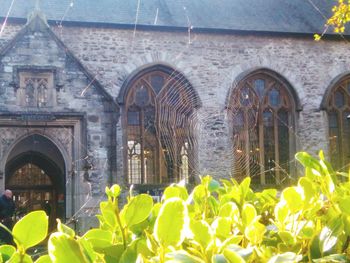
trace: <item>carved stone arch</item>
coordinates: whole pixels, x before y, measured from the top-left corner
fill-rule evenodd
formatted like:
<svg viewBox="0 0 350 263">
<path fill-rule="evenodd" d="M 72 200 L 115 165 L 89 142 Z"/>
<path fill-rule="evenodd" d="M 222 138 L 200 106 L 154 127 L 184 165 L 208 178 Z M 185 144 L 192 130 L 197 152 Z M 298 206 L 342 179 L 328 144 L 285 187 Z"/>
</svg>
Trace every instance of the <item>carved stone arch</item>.
<svg viewBox="0 0 350 263">
<path fill-rule="evenodd" d="M 344 72 L 338 75 L 333 79 L 330 82 L 326 88 L 325 92 L 322 99 L 320 106 L 320 110 L 327 110 L 327 103 L 329 99 L 332 92 L 337 88 L 338 84 L 339 84 L 347 79 L 349 79 L 350 77 L 350 71 L 346 71 L 348 72 Z"/>
<path fill-rule="evenodd" d="M 231 88 L 231 90 L 230 88 L 226 97 L 226 105 L 229 106 L 231 97 L 231 95 L 234 91 L 240 84 L 243 81 L 249 77 L 259 74 L 265 74 L 271 77 L 276 79 L 281 82 L 290 94 L 291 98 L 292 97 L 295 104 L 295 111 L 302 111 L 302 106 L 297 92 L 287 79 L 281 74 L 274 70 L 264 67 L 255 67 L 257 68 L 252 68 L 241 73 L 236 77 Z"/>
<path fill-rule="evenodd" d="M 125 104 L 127 93 L 128 95 L 128 90 L 136 80 L 145 75 L 151 72 L 159 71 L 172 76 L 179 81 L 186 81 L 189 89 L 194 96 L 194 104 L 195 108 L 199 108 L 202 104 L 199 95 L 196 90 L 185 75 L 179 70 L 171 66 L 164 63 L 161 64 L 157 63 L 151 63 L 153 64 L 148 64 L 141 67 L 133 71 L 126 79 L 123 83 L 118 96 L 117 100 L 118 104 L 123 105 Z"/>
<path fill-rule="evenodd" d="M 64 160 L 67 171 L 72 168 L 72 163 L 71 158 L 68 153 L 63 144 L 42 130 L 36 129 L 38 130 L 34 130 L 30 131 L 23 135 L 19 137 L 13 142 L 11 144 L 7 149 L 1 161 L 0 165 L 1 171 L 5 171 L 6 162 L 8 161 L 8 158 L 10 154 L 16 145 L 26 138 L 31 136 L 34 135 L 38 135 L 46 138 L 50 141 L 57 147 L 61 154 Z"/>
<path fill-rule="evenodd" d="M 67 197 L 71 198 L 71 194 L 66 187 L 67 178 L 69 177 L 68 172 L 71 164 L 69 156 L 61 143 L 45 133 L 46 132 L 34 129 L 18 137 L 9 147 L 2 161 L 2 168 L 5 172 L 5 177 L 1 179 L 5 187 L 12 190 L 17 209 L 21 213 L 25 214 L 33 210 L 42 209 L 46 211 L 49 216 L 50 228 L 52 229 L 55 224 L 55 218 L 65 219 L 67 211 Z"/>
</svg>

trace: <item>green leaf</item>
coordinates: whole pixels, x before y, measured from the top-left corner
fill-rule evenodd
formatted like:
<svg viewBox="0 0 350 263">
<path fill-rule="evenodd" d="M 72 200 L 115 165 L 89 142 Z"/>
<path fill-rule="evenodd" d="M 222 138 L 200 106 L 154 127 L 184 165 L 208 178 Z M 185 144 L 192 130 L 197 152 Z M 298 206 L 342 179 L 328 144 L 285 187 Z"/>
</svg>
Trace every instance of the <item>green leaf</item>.
<svg viewBox="0 0 350 263">
<path fill-rule="evenodd" d="M 208 197 L 208 202 L 210 210 L 211 211 L 213 215 L 217 215 L 218 214 L 219 204 L 215 197 L 211 196 Z"/>
<path fill-rule="evenodd" d="M 231 250 L 227 249 L 225 249 L 223 253 L 226 259 L 231 263 L 245 263 L 246 261 L 237 253 Z"/>
<path fill-rule="evenodd" d="M 225 255 L 219 254 L 215 254 L 217 255 L 213 255 L 212 260 L 211 262 L 214 263 L 228 263 L 227 259 L 223 256 Z"/>
<path fill-rule="evenodd" d="M 264 225 L 257 221 L 256 221 L 247 226 L 245 230 L 245 235 L 252 244 L 255 245 L 260 244 L 263 240 L 266 229 L 265 225 Z"/>
<path fill-rule="evenodd" d="M 243 205 L 242 214 L 242 221 L 244 226 L 248 226 L 251 222 L 253 222 L 257 215 L 257 214 L 256 210 L 254 206 L 250 204 L 245 204 Z"/>
<path fill-rule="evenodd" d="M 199 185 L 195 187 L 193 191 L 193 198 L 195 202 L 199 204 L 203 203 L 204 200 L 209 197 L 209 193 L 206 190 L 205 186 L 203 185 Z"/>
<path fill-rule="evenodd" d="M 98 255 L 94 250 L 91 243 L 85 239 L 81 238 L 77 239 L 77 241 L 79 244 L 81 248 L 83 253 L 86 257 L 89 263 L 90 262 L 96 262 L 98 258 Z"/>
<path fill-rule="evenodd" d="M 303 190 L 305 197 L 305 202 L 307 202 L 307 203 L 311 200 L 316 197 L 317 193 L 317 192 L 314 186 L 313 187 L 313 183 L 309 178 L 305 177 L 299 178 L 298 185 L 303 188 Z"/>
<path fill-rule="evenodd" d="M 75 237 L 75 231 L 69 227 L 62 223 L 61 223 L 60 219 L 57 219 L 58 224 L 57 225 L 57 229 L 58 231 L 66 234 L 72 237 Z"/>
<path fill-rule="evenodd" d="M 40 256 L 35 262 L 36 263 L 52 263 L 51 259 L 50 259 L 49 255 L 42 255 L 44 256 Z"/>
<path fill-rule="evenodd" d="M 124 248 L 123 244 L 118 244 L 116 245 L 108 246 L 100 248 L 96 248 L 96 252 L 103 254 L 105 258 L 106 263 L 110 263 L 119 262 L 120 259 L 125 249 Z"/>
<path fill-rule="evenodd" d="M 332 249 L 336 244 L 338 239 L 337 237 L 333 235 L 332 231 L 326 226 L 321 230 L 320 237 L 319 236 L 321 252 L 323 254 L 328 251 Z"/>
<path fill-rule="evenodd" d="M 254 247 L 243 248 L 238 245 L 234 244 L 232 244 L 226 247 L 226 249 L 227 249 L 234 252 L 240 256 L 242 258 L 247 261 L 249 260 L 249 258 L 253 253 Z"/>
<path fill-rule="evenodd" d="M 345 196 L 340 198 L 338 203 L 340 208 L 342 212 L 349 216 L 350 216 L 350 196 Z"/>
<path fill-rule="evenodd" d="M 50 235 L 48 246 L 48 250 L 50 258 L 54 262 L 62 262 L 87 263 L 88 261 L 85 256 L 79 243 L 73 238 L 63 233 L 57 232 Z"/>
<path fill-rule="evenodd" d="M 185 203 L 182 199 L 178 198 L 173 198 L 167 200 L 162 206 L 160 210 L 159 214 L 156 220 L 154 228 L 154 235 L 157 241 L 164 247 L 168 246 L 172 246 L 176 247 L 180 245 L 183 241 L 185 237 L 185 231 L 187 228 L 188 217 L 188 213 L 187 208 Z"/>
<path fill-rule="evenodd" d="M 0 246 L 0 252 L 2 259 L 3 262 L 5 262 L 12 257 L 13 254 L 15 253 L 16 249 L 14 246 L 8 245 L 4 245 Z"/>
<path fill-rule="evenodd" d="M 287 204 L 291 213 L 295 213 L 301 210 L 303 206 L 303 197 L 301 192 L 300 194 L 300 190 L 302 190 L 302 188 L 292 187 L 288 187 L 284 189 L 282 193 L 282 198 Z"/>
<path fill-rule="evenodd" d="M 125 263 L 136 262 L 137 257 L 137 253 L 135 248 L 129 246 L 123 253 L 120 259 L 119 263 Z"/>
<path fill-rule="evenodd" d="M 212 228 L 214 229 L 215 233 L 216 236 L 222 240 L 224 240 L 230 236 L 231 234 L 232 236 L 231 230 L 232 220 L 229 218 L 217 217 L 212 224 Z"/>
<path fill-rule="evenodd" d="M 183 250 L 179 250 L 177 251 L 176 251 L 169 253 L 166 254 L 166 262 L 169 263 L 204 263 L 204 261 L 199 258 L 192 255 Z"/>
<path fill-rule="evenodd" d="M 279 202 L 275 207 L 274 211 L 276 220 L 281 226 L 284 226 L 286 222 L 286 220 L 289 214 L 289 210 L 287 205 L 286 205 L 284 201 L 283 202 Z"/>
<path fill-rule="evenodd" d="M 219 211 L 219 216 L 224 217 L 238 218 L 239 216 L 239 209 L 235 202 L 228 202 L 223 205 L 222 206 Z"/>
<path fill-rule="evenodd" d="M 112 197 L 116 198 L 120 195 L 121 191 L 121 189 L 119 185 L 115 184 L 110 188 L 110 189 L 112 196 Z"/>
<path fill-rule="evenodd" d="M 166 200 L 174 197 L 178 197 L 186 201 L 188 197 L 187 189 L 185 187 L 177 185 L 173 185 L 168 187 L 164 190 L 164 192 L 162 198 L 162 200 Z"/>
<path fill-rule="evenodd" d="M 101 202 L 100 205 L 100 209 L 105 223 L 111 227 L 112 229 L 116 229 L 118 225 L 116 213 L 112 203 L 108 202 Z"/>
<path fill-rule="evenodd" d="M 211 179 L 208 185 L 208 188 L 209 192 L 213 192 L 217 191 L 220 187 L 220 183 L 217 181 L 213 179 Z"/>
<path fill-rule="evenodd" d="M 240 185 L 241 197 L 241 203 L 242 205 L 247 195 L 250 190 L 250 187 L 251 179 L 248 175 L 241 183 Z"/>
<path fill-rule="evenodd" d="M 313 259 L 313 262 L 318 263 L 331 263 L 329 262 L 335 263 L 340 262 L 338 263 L 348 262 L 348 260 L 349 260 L 347 256 L 343 254 L 333 254 L 331 255 L 317 259 Z"/>
<path fill-rule="evenodd" d="M 91 229 L 85 233 L 83 237 L 91 243 L 94 249 L 99 248 L 108 247 L 112 245 L 112 232 L 104 230 L 98 229 Z"/>
<path fill-rule="evenodd" d="M 36 245 L 45 239 L 47 235 L 48 229 L 48 217 L 44 211 L 33 211 L 25 216 L 17 222 L 13 228 L 13 232 L 14 240 L 18 246 L 23 247 L 24 250 Z"/>
<path fill-rule="evenodd" d="M 313 170 L 321 171 L 321 168 L 319 163 L 318 160 L 307 153 L 305 152 L 298 152 L 295 156 L 296 159 L 306 168 L 315 169 Z"/>
<path fill-rule="evenodd" d="M 278 234 L 284 243 L 288 246 L 292 246 L 296 243 L 296 239 L 295 237 L 291 232 L 287 231 L 279 231 Z"/>
<path fill-rule="evenodd" d="M 193 234 L 193 239 L 197 242 L 204 248 L 205 248 L 208 246 L 212 239 L 212 235 L 210 227 L 206 221 L 202 220 L 191 220 L 190 223 L 190 228 Z"/>
<path fill-rule="evenodd" d="M 302 256 L 300 255 L 298 255 L 292 252 L 287 252 L 285 253 L 276 255 L 271 258 L 268 262 L 269 263 L 292 263 L 299 262 L 302 258 Z"/>
<path fill-rule="evenodd" d="M 33 263 L 33 261 L 29 255 L 27 254 L 22 255 L 18 252 L 15 252 L 12 256 L 6 263 Z"/>
<path fill-rule="evenodd" d="M 129 202 L 123 209 L 121 213 L 121 216 L 127 227 L 130 227 L 139 223 L 140 223 L 146 219 L 147 219 L 150 214 L 152 210 L 153 204 L 153 200 L 151 196 L 147 194 L 141 194 L 139 195 L 131 198 Z"/>
</svg>

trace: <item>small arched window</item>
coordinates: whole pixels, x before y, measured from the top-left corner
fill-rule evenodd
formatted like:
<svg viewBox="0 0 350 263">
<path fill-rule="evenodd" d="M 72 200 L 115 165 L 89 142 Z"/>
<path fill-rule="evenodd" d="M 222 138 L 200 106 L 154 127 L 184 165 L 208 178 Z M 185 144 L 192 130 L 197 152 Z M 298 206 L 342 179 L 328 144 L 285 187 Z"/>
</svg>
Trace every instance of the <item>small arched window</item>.
<svg viewBox="0 0 350 263">
<path fill-rule="evenodd" d="M 193 122 L 197 100 L 196 95 L 188 82 L 182 75 L 175 71 L 169 72 L 158 69 L 154 70 L 147 70 L 147 72 L 138 74 L 130 83 L 127 88 L 125 99 L 125 112 L 124 124 L 126 128 L 125 150 L 127 162 L 126 167 L 128 184 L 160 184 L 172 182 L 176 182 L 183 179 L 187 181 L 194 171 L 193 166 L 194 145 L 193 126 Z"/>
<path fill-rule="evenodd" d="M 326 98 L 326 108 L 328 116 L 329 136 L 329 153 L 331 160 L 331 162 L 335 169 L 342 170 L 346 170 L 349 168 L 350 158 L 350 76 L 340 81 L 335 85 L 332 88 L 329 94 Z"/>
<path fill-rule="evenodd" d="M 269 184 L 273 185 L 287 182 L 288 177 L 291 173 L 291 168 L 290 163 L 293 159 L 295 150 L 293 137 L 294 133 L 294 127 L 295 101 L 287 85 L 277 74 L 261 70 L 252 73 L 240 81 L 231 94 L 228 107 L 232 130 L 233 146 L 233 175 L 239 178 L 250 176 L 254 184 Z"/>
</svg>

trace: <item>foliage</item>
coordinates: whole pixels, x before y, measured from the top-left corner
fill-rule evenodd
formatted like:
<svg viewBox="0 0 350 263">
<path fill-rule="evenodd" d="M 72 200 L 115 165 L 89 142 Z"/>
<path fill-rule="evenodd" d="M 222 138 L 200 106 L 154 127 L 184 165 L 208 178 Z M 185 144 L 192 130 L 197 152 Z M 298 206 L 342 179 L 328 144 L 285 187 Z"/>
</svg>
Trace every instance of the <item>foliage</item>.
<svg viewBox="0 0 350 263">
<path fill-rule="evenodd" d="M 161 202 L 154 204 L 151 196 L 144 194 L 134 196 L 130 193 L 126 204 L 120 211 L 118 201 L 121 190 L 118 184 L 106 189 L 107 200 L 100 203 L 99 227 L 89 230 L 82 236 L 78 236 L 72 229 L 58 221 L 57 232 L 50 235 L 48 242 L 48 255 L 41 256 L 36 262 L 44 263 L 49 262 L 118 262 L 122 263 L 133 262 L 187 262 L 191 263 L 212 262 L 266 262 L 271 263 L 284 262 L 346 262 L 350 255 L 350 188 L 349 175 L 335 172 L 324 158 L 322 151 L 317 159 L 304 152 L 296 154 L 296 159 L 305 167 L 305 176 L 299 178 L 297 185 L 288 187 L 280 192 L 274 189 L 268 189 L 255 193 L 250 187 L 250 177 L 245 178 L 240 184 L 233 179 L 219 182 L 208 176 L 202 177 L 200 183 L 190 193 L 182 186 L 174 184 L 165 189 Z M 27 249 L 44 239 L 47 231 L 47 220 L 42 211 L 37 211 L 29 214 L 16 224 L 13 230 L 17 248 L 6 245 L 0 247 L 0 262 L 32 262 L 31 258 L 25 253 Z"/>
<path fill-rule="evenodd" d="M 333 7 L 332 10 L 332 15 L 327 21 L 325 25 L 325 29 L 323 33 L 321 34 L 324 35 L 330 26 L 332 28 L 335 33 L 344 33 L 346 24 L 350 21 L 350 0 L 338 0 L 338 4 Z M 320 34 L 315 34 L 314 37 L 316 41 L 320 40 L 321 38 Z"/>
</svg>

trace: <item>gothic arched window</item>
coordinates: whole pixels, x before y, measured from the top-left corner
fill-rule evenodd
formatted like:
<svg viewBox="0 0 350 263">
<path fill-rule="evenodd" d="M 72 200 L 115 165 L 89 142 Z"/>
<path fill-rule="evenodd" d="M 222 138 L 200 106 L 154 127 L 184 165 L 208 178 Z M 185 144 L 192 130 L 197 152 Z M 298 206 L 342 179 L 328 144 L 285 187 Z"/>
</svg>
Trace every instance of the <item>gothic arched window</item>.
<svg viewBox="0 0 350 263">
<path fill-rule="evenodd" d="M 179 181 L 183 179 L 187 181 L 193 173 L 193 147 L 194 143 L 193 128 L 193 117 L 197 99 L 193 89 L 185 78 L 175 71 L 169 73 L 158 68 L 155 70 L 150 70 L 139 74 L 131 80 L 127 87 L 125 102 L 124 127 L 126 127 L 125 132 L 125 150 L 127 178 L 129 184 L 159 184 Z"/>
<path fill-rule="evenodd" d="M 232 131 L 233 145 L 233 175 L 239 178 L 250 176 L 254 184 L 278 184 L 285 183 L 291 173 L 290 161 L 294 159 L 294 139 L 293 141 L 294 127 L 295 101 L 287 84 L 274 73 L 268 71 L 260 70 L 249 74 L 245 79 L 241 80 L 231 94 L 228 107 Z"/>
<path fill-rule="evenodd" d="M 329 136 L 329 153 L 331 160 L 331 162 L 335 169 L 343 170 L 347 170 L 349 168 L 350 158 L 350 77 L 345 78 L 333 86 L 328 96 L 325 98 L 326 108 L 328 116 Z"/>
</svg>

